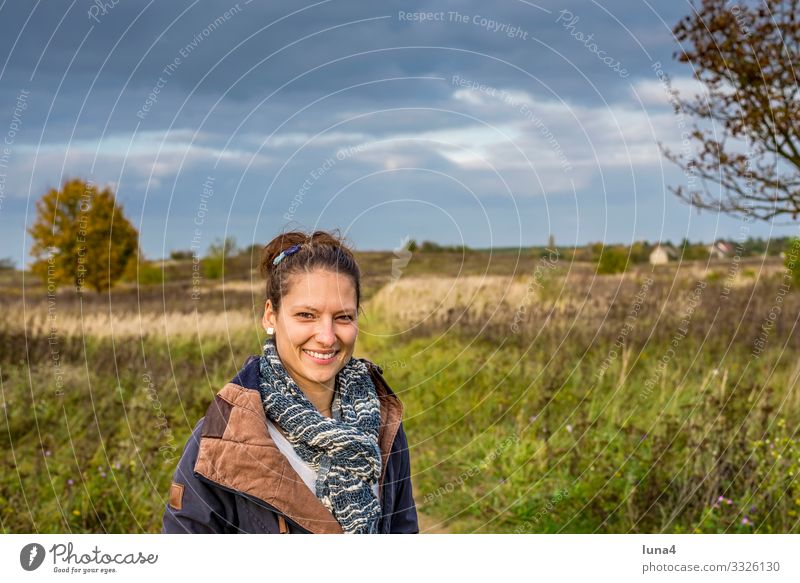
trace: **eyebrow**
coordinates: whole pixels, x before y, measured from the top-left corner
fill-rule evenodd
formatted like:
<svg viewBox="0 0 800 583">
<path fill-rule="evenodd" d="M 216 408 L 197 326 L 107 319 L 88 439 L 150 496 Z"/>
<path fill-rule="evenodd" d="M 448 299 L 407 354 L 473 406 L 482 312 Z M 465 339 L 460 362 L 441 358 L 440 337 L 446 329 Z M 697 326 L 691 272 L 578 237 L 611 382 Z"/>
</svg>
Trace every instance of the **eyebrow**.
<svg viewBox="0 0 800 583">
<path fill-rule="evenodd" d="M 292 311 L 304 310 L 302 311 L 320 312 L 315 307 L 306 305 L 307 306 L 294 306 Z M 355 310 L 346 309 L 339 312 L 340 315 L 342 313 L 350 315 L 355 314 Z"/>
</svg>

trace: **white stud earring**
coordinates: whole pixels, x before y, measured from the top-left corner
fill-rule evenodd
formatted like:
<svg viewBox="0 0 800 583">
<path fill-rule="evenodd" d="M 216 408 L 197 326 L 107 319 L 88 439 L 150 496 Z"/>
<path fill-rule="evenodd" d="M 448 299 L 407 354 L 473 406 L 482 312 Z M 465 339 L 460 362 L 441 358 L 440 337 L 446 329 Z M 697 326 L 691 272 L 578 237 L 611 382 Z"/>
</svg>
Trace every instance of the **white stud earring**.
<svg viewBox="0 0 800 583">
<path fill-rule="evenodd" d="M 273 335 L 274 333 L 274 328 L 272 327 L 268 327 L 267 330 L 267 334 L 269 335 Z"/>
</svg>

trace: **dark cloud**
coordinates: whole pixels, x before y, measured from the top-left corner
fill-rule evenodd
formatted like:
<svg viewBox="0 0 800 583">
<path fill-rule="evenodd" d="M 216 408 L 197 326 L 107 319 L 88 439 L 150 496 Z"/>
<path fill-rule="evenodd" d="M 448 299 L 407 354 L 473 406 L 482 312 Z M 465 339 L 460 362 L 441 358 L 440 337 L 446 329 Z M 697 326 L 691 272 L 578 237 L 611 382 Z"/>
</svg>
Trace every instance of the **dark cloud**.
<svg viewBox="0 0 800 583">
<path fill-rule="evenodd" d="M 679 134 L 651 67 L 658 60 L 670 74 L 687 77 L 691 72 L 671 59 L 676 48 L 670 29 L 689 8 L 689 3 L 516 1 L 320 2 L 303 5 L 287 1 L 114 1 L 38 2 L 8 0 L 0 5 L 0 54 L 7 58 L 0 73 L 0 101 L 8 113 L 23 88 L 31 95 L 13 146 L 0 215 L 0 245 L 24 258 L 23 225 L 31 221 L 32 200 L 68 176 L 83 176 L 117 185 L 118 194 L 141 229 L 145 252 L 152 257 L 190 244 L 203 179 L 215 176 L 214 213 L 203 222 L 204 242 L 231 232 L 260 241 L 282 227 L 295 196 L 312 174 L 332 156 L 337 162 L 309 187 L 291 217 L 308 225 L 351 226 L 360 247 L 391 248 L 405 235 L 454 243 L 462 236 L 470 245 L 543 243 L 551 231 L 562 241 L 653 239 L 690 231 L 711 239 L 718 227 L 736 233 L 734 223 L 691 215 L 664 190 L 682 176 L 659 158 L 655 140 L 673 143 Z M 454 74 L 497 93 L 459 91 Z M 409 13 L 434 13 L 436 19 L 422 22 L 405 17 Z M 0 136 L 11 119 L 0 119 Z M 512 104 L 497 95 L 516 95 Z M 643 110 L 633 92 L 643 95 Z M 568 159 L 569 171 L 558 165 Z"/>
</svg>

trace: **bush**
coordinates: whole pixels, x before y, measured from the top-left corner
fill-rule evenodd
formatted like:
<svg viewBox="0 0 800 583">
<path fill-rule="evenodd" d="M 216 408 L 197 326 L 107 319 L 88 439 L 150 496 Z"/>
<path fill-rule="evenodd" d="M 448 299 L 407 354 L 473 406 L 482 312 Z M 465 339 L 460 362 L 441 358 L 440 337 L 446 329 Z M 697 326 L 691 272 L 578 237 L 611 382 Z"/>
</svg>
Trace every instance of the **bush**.
<svg viewBox="0 0 800 583">
<path fill-rule="evenodd" d="M 139 264 L 138 275 L 138 283 L 141 285 L 147 285 L 162 284 L 164 281 L 164 273 L 160 265 L 149 262 L 144 262 Z"/>
<path fill-rule="evenodd" d="M 785 252 L 784 265 L 791 276 L 792 282 L 796 287 L 800 285 L 800 239 L 796 238 L 791 240 Z"/>
<path fill-rule="evenodd" d="M 597 272 L 600 274 L 606 274 L 621 273 L 626 271 L 628 263 L 628 259 L 627 256 L 623 250 L 615 248 L 606 249 L 602 250 L 598 263 Z"/>
<path fill-rule="evenodd" d="M 190 250 L 174 250 L 170 252 L 170 259 L 175 260 L 190 260 L 193 256 L 193 252 Z"/>
<path fill-rule="evenodd" d="M 225 270 L 227 261 L 237 254 L 238 250 L 235 239 L 231 236 L 223 240 L 217 238 L 208 248 L 206 255 L 201 262 L 204 276 L 209 279 L 218 279 L 222 277 Z"/>
<path fill-rule="evenodd" d="M 225 258 L 221 256 L 204 257 L 201 261 L 201 264 L 204 277 L 208 279 L 220 279 L 223 275 L 225 264 Z"/>
</svg>

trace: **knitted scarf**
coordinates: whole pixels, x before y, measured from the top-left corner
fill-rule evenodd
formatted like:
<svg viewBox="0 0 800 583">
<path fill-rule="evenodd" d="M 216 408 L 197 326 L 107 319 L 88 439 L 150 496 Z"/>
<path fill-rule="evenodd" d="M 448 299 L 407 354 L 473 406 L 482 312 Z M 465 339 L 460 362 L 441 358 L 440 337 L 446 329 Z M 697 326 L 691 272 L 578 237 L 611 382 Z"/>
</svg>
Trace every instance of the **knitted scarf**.
<svg viewBox="0 0 800 583">
<path fill-rule="evenodd" d="M 378 443 L 380 420 L 380 407 L 375 387 L 365 364 L 353 357 L 337 375 L 338 386 L 333 408 L 341 414 L 335 414 L 340 420 L 328 418 L 321 415 L 286 371 L 278 355 L 274 339 L 270 338 L 266 343 L 260 361 L 260 393 L 267 417 L 282 429 L 297 453 L 318 475 L 315 494 L 334 516 L 345 533 L 376 533 L 381 515 L 380 504 L 371 488 L 379 480 L 381 471 L 381 455 Z"/>
</svg>

